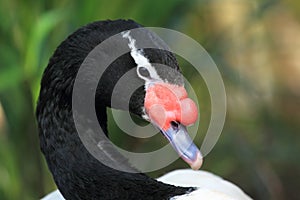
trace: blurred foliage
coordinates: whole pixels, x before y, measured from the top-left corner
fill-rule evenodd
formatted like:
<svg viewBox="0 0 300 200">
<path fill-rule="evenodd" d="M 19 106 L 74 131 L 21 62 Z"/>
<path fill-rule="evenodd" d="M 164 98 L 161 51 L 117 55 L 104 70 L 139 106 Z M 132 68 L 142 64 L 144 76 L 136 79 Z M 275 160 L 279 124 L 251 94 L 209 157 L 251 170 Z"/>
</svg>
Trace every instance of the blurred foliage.
<svg viewBox="0 0 300 200">
<path fill-rule="evenodd" d="M 37 199 L 55 188 L 54 184 L 39 149 L 38 138 L 34 113 L 42 73 L 56 46 L 69 34 L 84 24 L 98 20 L 124 18 L 131 18 L 146 26 L 155 26 L 171 28 L 182 32 L 196 39 L 210 54 L 217 64 L 224 79 L 228 101 L 227 118 L 223 132 L 215 148 L 206 158 L 204 169 L 214 172 L 236 183 L 256 199 L 298 199 L 300 193 L 298 189 L 300 174 L 299 146 L 300 136 L 300 49 L 300 1 L 252 0 L 200 0 L 196 1 L 172 0 L 158 1 L 118 0 L 114 1 L 78 0 L 30 1 L 14 0 L 8 1 L 0 0 L 0 37 L 1 41 L 0 56 L 0 199 Z M 200 104 L 201 116 L 200 126 L 196 141 L 201 141 L 209 124 L 210 114 L 210 101 L 208 92 L 202 78 L 194 72 L 187 62 L 179 58 L 184 73 L 197 93 Z M 112 134 L 112 139 L 121 146 L 130 146 L 136 150 L 147 150 L 152 148 L 154 144 L 161 145 L 162 138 L 159 134 L 153 138 L 152 142 L 128 138 L 124 135 L 116 137 Z M 149 175 L 158 176 L 172 169 L 187 167 L 180 159 L 171 165 Z M 110 129 L 115 133 L 118 129 L 110 116 Z"/>
</svg>

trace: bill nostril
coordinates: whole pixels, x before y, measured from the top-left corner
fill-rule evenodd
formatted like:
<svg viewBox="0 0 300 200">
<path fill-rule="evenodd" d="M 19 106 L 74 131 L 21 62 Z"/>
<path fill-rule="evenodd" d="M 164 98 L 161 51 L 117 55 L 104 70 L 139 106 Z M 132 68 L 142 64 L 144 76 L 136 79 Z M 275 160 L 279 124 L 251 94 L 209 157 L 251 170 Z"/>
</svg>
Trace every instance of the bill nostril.
<svg viewBox="0 0 300 200">
<path fill-rule="evenodd" d="M 179 123 L 175 121 L 172 121 L 170 122 L 173 129 L 177 131 L 179 128 Z"/>
</svg>

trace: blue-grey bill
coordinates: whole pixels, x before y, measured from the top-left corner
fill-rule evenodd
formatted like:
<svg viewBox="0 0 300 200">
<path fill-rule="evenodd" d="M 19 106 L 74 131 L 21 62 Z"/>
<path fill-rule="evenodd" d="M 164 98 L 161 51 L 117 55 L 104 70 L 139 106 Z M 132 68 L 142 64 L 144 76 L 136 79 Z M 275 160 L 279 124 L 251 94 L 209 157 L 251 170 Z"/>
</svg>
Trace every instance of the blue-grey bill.
<svg viewBox="0 0 300 200">
<path fill-rule="evenodd" d="M 177 124 L 177 126 L 170 126 L 170 128 L 165 131 L 161 130 L 162 134 L 167 138 L 173 147 L 182 159 L 190 165 L 192 169 L 196 170 L 200 168 L 203 162 L 203 158 L 201 153 L 197 146 L 194 144 L 187 131 L 186 127 L 180 124 Z"/>
</svg>

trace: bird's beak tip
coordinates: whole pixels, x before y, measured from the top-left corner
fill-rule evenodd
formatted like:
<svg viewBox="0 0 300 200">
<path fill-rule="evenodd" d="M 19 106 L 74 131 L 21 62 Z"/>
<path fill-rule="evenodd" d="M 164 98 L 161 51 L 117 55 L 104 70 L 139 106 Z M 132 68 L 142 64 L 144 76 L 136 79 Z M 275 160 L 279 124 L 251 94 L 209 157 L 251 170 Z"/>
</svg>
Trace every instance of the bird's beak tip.
<svg viewBox="0 0 300 200">
<path fill-rule="evenodd" d="M 161 129 L 162 134 L 166 137 L 182 159 L 188 164 L 189 164 L 192 169 L 197 170 L 202 166 L 203 161 L 203 157 L 200 151 L 196 145 L 194 144 L 187 131 L 186 127 L 180 124 L 177 124 L 176 128 L 171 125 L 169 129 L 165 130 L 165 131 Z"/>
<path fill-rule="evenodd" d="M 201 167 L 203 163 L 203 158 L 200 152 L 198 152 L 197 158 L 194 162 L 190 163 L 189 162 L 190 167 L 194 170 L 199 170 Z"/>
</svg>

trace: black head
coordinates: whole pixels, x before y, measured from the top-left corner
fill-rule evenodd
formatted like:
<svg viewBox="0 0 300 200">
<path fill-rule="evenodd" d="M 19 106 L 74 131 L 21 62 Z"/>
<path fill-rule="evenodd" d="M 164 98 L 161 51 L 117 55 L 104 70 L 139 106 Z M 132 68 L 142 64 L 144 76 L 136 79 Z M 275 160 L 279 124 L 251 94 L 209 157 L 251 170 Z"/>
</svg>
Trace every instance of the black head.
<svg viewBox="0 0 300 200">
<path fill-rule="evenodd" d="M 91 194 L 94 200 L 103 196 L 119 199 L 125 199 L 123 195 L 127 196 L 127 199 L 140 199 L 133 194 L 124 193 L 127 187 L 137 187 L 140 193 L 152 193 L 149 189 L 140 185 L 144 182 L 158 191 L 154 196 L 164 195 L 162 199 L 186 192 L 187 188 L 177 188 L 159 183 L 142 174 L 133 175 L 117 171 L 102 164 L 87 151 L 79 138 L 74 124 L 72 112 L 72 96 L 75 79 L 81 65 L 92 50 L 98 45 L 113 35 L 121 33 L 123 44 L 129 51 L 115 59 L 104 72 L 97 84 L 95 99 L 95 106 L 99 123 L 106 132 L 106 107 L 110 106 L 122 109 L 129 109 L 131 113 L 146 118 L 162 129 L 156 121 L 152 119 L 145 105 L 147 99 L 152 103 L 151 99 L 147 98 L 147 92 L 153 85 L 160 85 L 164 83 L 178 87 L 181 91 L 183 87 L 183 80 L 174 54 L 166 50 L 154 49 L 134 49 L 130 44 L 130 40 L 135 39 L 137 48 L 143 42 L 149 42 L 159 46 L 167 46 L 155 34 L 144 29 L 142 35 L 147 36 L 141 38 L 129 31 L 142 26 L 131 20 L 118 20 L 114 21 L 101 21 L 92 23 L 79 29 L 72 34 L 63 42 L 58 47 L 51 58 L 42 78 L 40 94 L 36 111 L 42 152 L 44 153 L 49 167 L 59 188 L 65 197 L 71 199 L 83 199 Z M 116 85 L 119 80 L 124 74 L 133 69 L 130 80 L 121 90 L 114 91 Z M 130 97 L 129 106 L 123 97 L 137 85 L 139 86 Z M 111 96 L 115 91 L 119 97 L 116 104 L 111 105 Z M 173 135 L 173 130 L 164 127 L 164 133 L 169 136 Z M 183 144 L 168 138 L 173 145 L 179 145 L 179 152 Z M 85 84 L 89 84 L 89 80 L 99 80 L 90 74 Z M 113 53 L 114 48 L 119 46 L 113 46 L 104 53 Z M 140 56 L 144 57 L 143 61 L 139 60 Z M 86 96 L 79 97 L 84 101 Z M 168 66 L 162 68 L 160 64 Z M 119 194 L 118 189 L 124 191 Z M 176 130 L 180 130 L 177 125 Z"/>
</svg>

